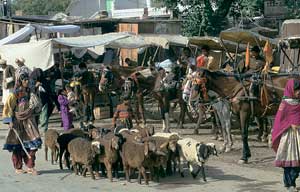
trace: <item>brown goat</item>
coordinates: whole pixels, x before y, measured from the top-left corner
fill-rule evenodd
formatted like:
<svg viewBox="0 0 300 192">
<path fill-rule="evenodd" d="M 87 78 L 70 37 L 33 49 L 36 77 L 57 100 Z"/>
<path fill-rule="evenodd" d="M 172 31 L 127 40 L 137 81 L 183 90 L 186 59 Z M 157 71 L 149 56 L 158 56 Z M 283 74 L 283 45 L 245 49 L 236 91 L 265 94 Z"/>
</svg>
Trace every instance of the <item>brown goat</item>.
<svg viewBox="0 0 300 192">
<path fill-rule="evenodd" d="M 113 181 L 112 174 L 112 168 L 113 164 L 117 162 L 119 159 L 119 149 L 123 143 L 123 141 L 120 137 L 113 134 L 114 133 L 110 133 L 101 138 L 97 139 L 98 142 L 99 140 L 102 147 L 103 145 L 104 149 L 104 155 L 103 153 L 99 155 L 99 161 L 100 163 L 104 163 L 105 166 L 107 171 L 107 175 L 111 182 Z"/>
<path fill-rule="evenodd" d="M 87 168 L 91 175 L 92 179 L 96 179 L 95 178 L 93 171 L 92 166 L 95 160 L 96 155 L 101 153 L 100 152 L 100 143 L 99 141 L 95 141 L 91 142 L 85 139 L 81 138 L 74 138 L 68 145 L 68 150 L 72 159 L 72 164 L 76 175 L 78 175 L 77 164 L 82 165 Z"/>
<path fill-rule="evenodd" d="M 130 176 L 129 172 L 131 168 L 137 168 L 139 172 L 143 177 L 147 185 L 149 184 L 144 165 L 145 160 L 148 158 L 151 152 L 155 152 L 156 148 L 154 143 L 150 141 L 145 141 L 144 143 L 140 143 L 130 140 L 126 140 L 122 147 L 121 155 L 126 178 L 127 181 L 130 182 Z M 139 180 L 139 184 L 141 184 L 141 180 Z"/>
<path fill-rule="evenodd" d="M 58 136 L 59 138 L 59 134 L 56 130 L 52 129 L 48 129 L 45 133 L 45 144 L 44 142 L 45 149 L 45 160 L 48 161 L 48 148 L 50 148 L 51 152 L 51 163 L 54 164 L 54 160 L 56 162 L 58 161 L 59 149 L 59 145 L 57 141 Z"/>
</svg>

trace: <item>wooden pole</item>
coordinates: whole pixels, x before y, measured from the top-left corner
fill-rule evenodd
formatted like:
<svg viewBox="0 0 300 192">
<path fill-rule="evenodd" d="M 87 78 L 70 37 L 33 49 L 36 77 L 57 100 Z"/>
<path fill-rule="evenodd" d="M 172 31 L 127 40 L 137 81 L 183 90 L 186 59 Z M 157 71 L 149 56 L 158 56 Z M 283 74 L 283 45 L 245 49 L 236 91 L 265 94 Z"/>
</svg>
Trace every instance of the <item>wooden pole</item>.
<svg viewBox="0 0 300 192">
<path fill-rule="evenodd" d="M 148 47 L 147 46 L 145 53 L 142 63 L 142 67 L 144 67 L 145 62 L 147 55 L 148 51 Z"/>
<path fill-rule="evenodd" d="M 64 70 L 64 64 L 62 60 L 62 56 L 61 45 L 59 45 L 59 66 L 61 74 L 62 86 L 63 89 L 64 87 L 64 78 L 63 74 Z"/>
</svg>

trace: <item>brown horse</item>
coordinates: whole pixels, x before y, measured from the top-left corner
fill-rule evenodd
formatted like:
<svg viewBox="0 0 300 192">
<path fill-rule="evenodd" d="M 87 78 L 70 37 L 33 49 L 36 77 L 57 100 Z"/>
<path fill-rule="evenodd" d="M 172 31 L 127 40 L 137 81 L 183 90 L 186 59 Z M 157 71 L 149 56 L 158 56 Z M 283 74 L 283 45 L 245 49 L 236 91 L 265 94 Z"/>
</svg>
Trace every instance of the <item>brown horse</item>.
<svg viewBox="0 0 300 192">
<path fill-rule="evenodd" d="M 140 72 L 133 73 L 127 80 L 125 84 L 125 88 L 124 93 L 127 94 L 135 95 L 140 114 L 144 123 L 146 123 L 144 115 L 143 97 L 147 94 L 150 95 L 158 101 L 161 113 L 161 116 L 163 120 L 163 132 L 169 132 L 170 126 L 169 116 L 170 106 L 171 101 L 175 100 L 179 103 L 180 107 L 180 114 L 178 124 L 178 128 L 183 128 L 184 119 L 186 110 L 186 105 L 182 98 L 181 84 L 177 75 L 175 74 L 170 74 L 166 77 L 163 69 L 159 71 L 152 71 L 152 75 L 147 77 L 143 76 Z M 165 80 L 169 78 L 169 81 Z M 169 84 L 171 88 L 168 87 Z"/>
<path fill-rule="evenodd" d="M 250 149 L 248 143 L 248 129 L 250 118 L 254 116 L 262 118 L 269 116 L 275 115 L 278 108 L 280 102 L 280 98 L 282 97 L 284 88 L 286 83 L 289 78 L 292 78 L 292 76 L 287 74 L 268 74 L 264 80 L 259 83 L 260 90 L 264 90 L 262 92 L 260 91 L 257 98 L 253 97 L 249 97 L 249 89 L 253 84 L 250 79 L 245 76 L 248 80 L 244 79 L 244 81 L 239 75 L 233 74 L 227 74 L 219 72 L 211 72 L 207 70 L 200 70 L 200 76 L 206 79 L 205 84 L 207 89 L 214 91 L 220 95 L 223 98 L 230 100 L 231 104 L 231 108 L 233 113 L 237 114 L 240 120 L 240 124 L 242 133 L 243 150 L 242 157 L 238 163 L 247 163 L 251 155 Z M 252 77 L 251 73 L 248 77 Z"/>
</svg>

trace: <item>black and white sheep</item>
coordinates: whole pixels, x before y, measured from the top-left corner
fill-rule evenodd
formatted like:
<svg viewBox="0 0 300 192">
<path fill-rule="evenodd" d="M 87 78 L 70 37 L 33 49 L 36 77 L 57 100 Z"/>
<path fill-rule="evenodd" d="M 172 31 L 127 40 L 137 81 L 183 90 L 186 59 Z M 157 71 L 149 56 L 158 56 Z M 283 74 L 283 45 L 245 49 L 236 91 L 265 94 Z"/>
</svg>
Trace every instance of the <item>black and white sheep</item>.
<svg viewBox="0 0 300 192">
<path fill-rule="evenodd" d="M 180 146 L 179 150 L 180 156 L 181 161 L 186 160 L 188 164 L 191 174 L 195 179 L 201 170 L 203 177 L 203 181 L 207 181 L 206 179 L 205 170 L 204 166 L 208 159 L 210 155 L 217 155 L 217 151 L 215 145 L 216 144 L 210 143 L 205 144 L 201 142 L 199 142 L 191 138 L 186 138 L 178 141 L 179 146 Z"/>
</svg>

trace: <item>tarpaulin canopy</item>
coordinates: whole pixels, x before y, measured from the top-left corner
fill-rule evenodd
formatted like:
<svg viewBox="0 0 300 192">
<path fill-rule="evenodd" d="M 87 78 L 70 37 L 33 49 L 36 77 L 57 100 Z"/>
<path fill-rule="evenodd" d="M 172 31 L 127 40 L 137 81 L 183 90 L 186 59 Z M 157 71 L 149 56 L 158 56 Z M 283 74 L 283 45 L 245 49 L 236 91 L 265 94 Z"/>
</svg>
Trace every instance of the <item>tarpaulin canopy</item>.
<svg viewBox="0 0 300 192">
<path fill-rule="evenodd" d="M 201 37 L 195 36 L 197 37 L 193 37 L 189 38 L 189 43 L 190 45 L 203 46 L 205 45 L 210 47 L 210 49 L 215 50 L 224 50 L 224 46 L 228 51 L 233 53 L 237 51 L 236 50 L 237 45 L 233 42 L 227 41 L 228 40 L 223 40 L 224 45 L 223 43 L 222 45 L 221 39 L 217 37 L 205 36 Z M 239 46 L 238 52 L 242 52 L 245 51 L 245 46 Z"/>
<path fill-rule="evenodd" d="M 146 41 L 145 38 L 139 35 L 133 35 L 114 41 L 108 44 L 106 47 L 113 48 L 119 48 L 130 49 L 134 49 L 146 47 L 154 45 L 155 44 L 151 44 L 151 42 Z"/>
<path fill-rule="evenodd" d="M 67 34 L 72 34 L 76 33 L 80 31 L 80 27 L 75 25 L 66 25 L 50 26 L 34 25 L 34 26 L 38 32 L 45 33 L 55 33 L 57 32 Z"/>
<path fill-rule="evenodd" d="M 7 63 L 15 67 L 19 67 L 15 64 L 15 59 L 21 57 L 25 59 L 25 65 L 29 67 L 31 69 L 36 68 L 40 68 L 44 70 L 48 69 L 54 65 L 54 61 L 52 45 L 51 40 L 41 40 L 41 41 L 26 43 L 13 44 L 0 46 L 0 54 L 2 58 L 3 59 L 7 60 Z"/>
<path fill-rule="evenodd" d="M 154 34 L 144 34 L 142 35 L 147 43 L 150 44 L 163 47 L 164 48 L 168 49 L 170 45 L 177 46 L 187 47 L 189 42 L 189 41 L 188 37 L 185 37 L 180 35 L 176 35 Z"/>
<path fill-rule="evenodd" d="M 109 33 L 101 35 L 86 36 L 74 37 L 59 38 L 53 39 L 52 40 L 55 45 L 60 45 L 68 47 L 85 48 L 87 48 L 97 46 L 101 46 L 107 45 L 113 42 L 114 41 L 122 39 L 131 36 L 131 34 L 124 32 L 126 33 Z"/>
<path fill-rule="evenodd" d="M 27 25 L 21 29 L 5 38 L 0 40 L 0 46 L 2 45 L 18 43 L 22 42 L 30 36 L 31 34 L 35 29 L 34 27 L 28 24 L 29 25 Z"/>
<path fill-rule="evenodd" d="M 245 30 L 237 28 L 230 28 L 230 29 L 223 31 L 220 33 L 220 37 L 221 39 L 239 43 L 242 44 L 246 44 L 248 43 L 253 46 L 257 45 L 258 46 L 263 47 L 268 39 L 274 48 L 277 44 L 276 40 L 261 35 L 255 32 L 249 30 Z"/>
</svg>

